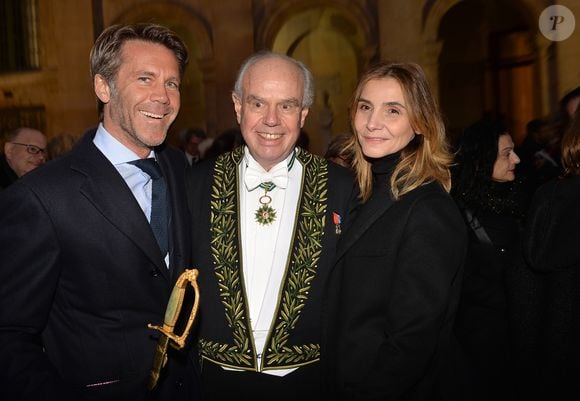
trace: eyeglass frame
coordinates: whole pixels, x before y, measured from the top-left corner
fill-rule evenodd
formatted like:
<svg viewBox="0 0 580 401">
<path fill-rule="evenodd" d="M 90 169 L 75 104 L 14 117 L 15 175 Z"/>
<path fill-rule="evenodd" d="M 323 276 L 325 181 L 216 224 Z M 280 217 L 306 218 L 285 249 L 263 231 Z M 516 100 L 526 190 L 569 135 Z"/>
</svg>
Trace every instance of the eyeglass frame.
<svg viewBox="0 0 580 401">
<path fill-rule="evenodd" d="M 36 155 L 41 154 L 45 157 L 47 153 L 47 149 L 38 147 L 38 146 L 30 144 L 19 143 L 15 142 L 7 142 L 9 143 L 27 147 L 27 151 L 29 154 Z"/>
</svg>

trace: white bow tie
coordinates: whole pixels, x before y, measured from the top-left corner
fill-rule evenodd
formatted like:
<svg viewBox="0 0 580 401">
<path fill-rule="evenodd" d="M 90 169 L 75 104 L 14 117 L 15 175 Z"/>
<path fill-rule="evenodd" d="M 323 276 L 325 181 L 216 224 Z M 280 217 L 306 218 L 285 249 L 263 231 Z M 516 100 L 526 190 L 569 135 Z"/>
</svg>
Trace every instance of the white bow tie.
<svg viewBox="0 0 580 401">
<path fill-rule="evenodd" d="M 284 189 L 287 187 L 288 179 L 288 170 L 287 166 L 283 164 L 280 164 L 268 172 L 261 171 L 254 167 L 250 166 L 247 167 L 245 172 L 244 181 L 247 189 L 251 191 L 260 186 L 262 183 L 271 182 L 277 187 Z"/>
</svg>

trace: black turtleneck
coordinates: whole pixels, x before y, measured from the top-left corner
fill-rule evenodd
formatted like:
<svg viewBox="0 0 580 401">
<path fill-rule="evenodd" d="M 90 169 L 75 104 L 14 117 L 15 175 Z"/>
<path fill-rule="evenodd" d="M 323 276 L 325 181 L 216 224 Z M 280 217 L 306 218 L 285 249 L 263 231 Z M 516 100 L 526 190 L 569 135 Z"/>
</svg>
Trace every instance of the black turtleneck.
<svg viewBox="0 0 580 401">
<path fill-rule="evenodd" d="M 380 158 L 368 159 L 372 166 L 372 171 L 374 179 L 382 179 L 386 175 L 388 180 L 392 172 L 395 168 L 399 160 L 400 156 L 400 152 L 395 153 L 387 155 Z"/>
<path fill-rule="evenodd" d="M 400 152 L 397 153 L 378 158 L 368 158 L 367 160 L 371 163 L 371 167 L 373 178 L 373 189 L 370 199 L 365 203 L 384 202 L 386 198 L 391 198 L 391 191 L 390 178 L 396 166 L 400 159 Z"/>
</svg>

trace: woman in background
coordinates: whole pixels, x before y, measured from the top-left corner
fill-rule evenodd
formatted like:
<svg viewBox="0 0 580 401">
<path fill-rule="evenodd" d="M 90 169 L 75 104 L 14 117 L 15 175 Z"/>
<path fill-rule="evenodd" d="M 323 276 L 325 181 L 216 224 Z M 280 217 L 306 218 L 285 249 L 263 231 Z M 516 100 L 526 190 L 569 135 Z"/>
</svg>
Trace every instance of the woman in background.
<svg viewBox="0 0 580 401">
<path fill-rule="evenodd" d="M 518 366 L 526 375 L 521 379 L 523 392 L 528 400 L 570 400 L 578 398 L 580 391 L 580 298 L 580 198 L 580 113 L 577 109 L 571 124 L 562 138 L 562 176 L 547 182 L 536 191 L 526 221 L 523 244 L 524 258 L 526 263 L 524 274 L 518 278 L 519 282 L 527 282 L 529 286 L 518 292 L 520 302 L 518 306 L 522 308 L 520 315 L 526 319 L 518 325 L 519 329 L 516 335 Z"/>
<path fill-rule="evenodd" d="M 456 319 L 455 332 L 470 365 L 473 370 L 473 375 L 476 400 L 513 400 L 514 381 L 511 373 L 513 368 L 508 331 L 508 308 L 506 278 L 508 270 L 514 267 L 519 253 L 518 244 L 525 207 L 520 199 L 523 189 L 516 181 L 515 169 L 520 160 L 514 149 L 513 139 L 500 122 L 489 120 L 481 120 L 467 127 L 459 141 L 456 157 L 457 163 L 453 171 L 453 187 L 451 192 L 463 213 L 469 232 L 469 244 L 462 293 Z"/>
<path fill-rule="evenodd" d="M 460 383 L 459 374 L 452 369 L 456 349 L 452 333 L 452 328 L 461 285 L 462 269 L 467 242 L 466 229 L 458 209 L 448 193 L 451 183 L 449 168 L 452 158 L 447 145 L 444 127 L 424 73 L 418 65 L 410 63 L 383 63 L 369 70 L 360 80 L 354 94 L 351 110 L 353 134 L 347 146 L 354 156 L 353 165 L 361 192 L 362 203 L 356 217 L 343 233 L 337 248 L 337 261 L 329 279 L 325 320 L 325 331 L 321 357 L 327 369 L 329 398 L 355 400 L 417 400 L 466 399 L 456 391 Z"/>
</svg>

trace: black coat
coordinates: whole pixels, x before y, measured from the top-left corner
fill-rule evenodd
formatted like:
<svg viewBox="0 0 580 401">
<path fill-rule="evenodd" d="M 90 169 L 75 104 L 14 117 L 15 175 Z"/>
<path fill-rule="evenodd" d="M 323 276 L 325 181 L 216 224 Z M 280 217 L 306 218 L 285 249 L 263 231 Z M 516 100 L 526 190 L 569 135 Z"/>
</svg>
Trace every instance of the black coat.
<svg viewBox="0 0 580 401">
<path fill-rule="evenodd" d="M 525 399 L 576 399 L 580 389 L 580 310 L 580 211 L 578 207 L 580 200 L 580 175 L 567 178 L 551 180 L 538 189 L 533 199 L 526 221 L 523 243 L 525 265 L 514 280 L 516 284 L 513 308 L 518 310 L 517 319 L 514 325 L 514 337 L 520 372 L 520 388 Z"/>
<path fill-rule="evenodd" d="M 457 348 L 452 335 L 452 329 L 460 290 L 467 237 L 465 225 L 453 200 L 437 183 L 425 184 L 393 202 L 387 184 L 383 182 L 358 212 L 354 221 L 343 234 L 338 246 L 337 261 L 331 273 L 326 300 L 325 329 L 322 357 L 329 380 L 329 391 L 336 391 L 335 399 L 356 400 L 431 400 L 456 398 L 460 380 L 453 369 Z"/>
<path fill-rule="evenodd" d="M 0 259 L 2 263 L 0 274 L 0 398 L 8 400 L 143 400 L 146 394 L 146 380 L 152 364 L 157 335 L 146 324 L 162 324 L 167 301 L 176 278 L 190 263 L 190 228 L 184 188 L 185 159 L 178 151 L 169 148 L 159 149 L 156 153 L 167 180 L 171 200 L 170 269 L 167 268 L 146 217 L 121 175 L 93 143 L 94 132 L 90 132 L 69 154 L 33 171 L 0 193 Z M 166 400 L 175 400 L 177 396 L 167 396 Z"/>
<path fill-rule="evenodd" d="M 509 319 L 507 279 L 508 273 L 516 267 L 520 253 L 519 245 L 521 229 L 520 220 L 506 211 L 501 213 L 488 209 L 479 210 L 472 215 L 466 211 L 465 219 L 469 228 L 469 242 L 462 289 L 454 330 L 471 369 L 471 385 L 474 389 L 474 400 L 512 400 L 514 395 L 513 364 L 509 333 Z"/>
</svg>

